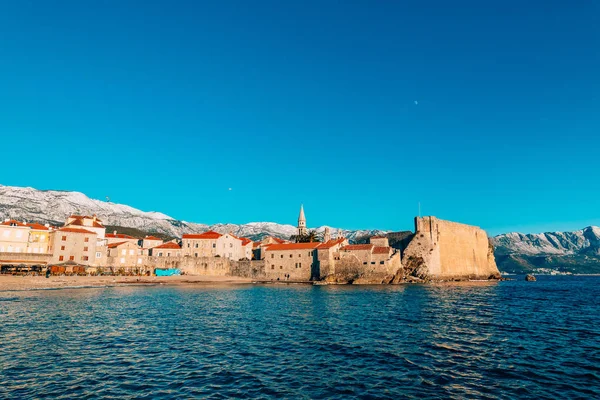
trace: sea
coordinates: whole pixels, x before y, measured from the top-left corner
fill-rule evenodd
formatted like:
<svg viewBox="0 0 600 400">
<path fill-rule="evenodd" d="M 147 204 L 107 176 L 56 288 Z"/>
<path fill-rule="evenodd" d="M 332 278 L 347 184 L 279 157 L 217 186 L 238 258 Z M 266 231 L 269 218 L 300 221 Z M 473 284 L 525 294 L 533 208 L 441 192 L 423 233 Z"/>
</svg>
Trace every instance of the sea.
<svg viewBox="0 0 600 400">
<path fill-rule="evenodd" d="M 600 277 L 572 276 L 538 276 L 537 282 L 526 282 L 521 275 L 510 281 L 386 286 L 318 286 L 285 284 L 118 287 L 0 292 L 0 399 L 93 399 L 274 398 L 305 399 L 600 399 Z"/>
</svg>

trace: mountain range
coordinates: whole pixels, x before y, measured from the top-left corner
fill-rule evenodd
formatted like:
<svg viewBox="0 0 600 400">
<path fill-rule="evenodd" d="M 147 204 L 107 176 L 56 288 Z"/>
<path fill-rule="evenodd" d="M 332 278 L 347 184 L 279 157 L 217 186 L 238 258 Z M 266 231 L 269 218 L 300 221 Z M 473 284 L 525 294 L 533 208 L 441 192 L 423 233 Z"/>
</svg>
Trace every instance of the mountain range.
<svg viewBox="0 0 600 400">
<path fill-rule="evenodd" d="M 163 213 L 151 211 L 147 212 L 126 205 L 93 199 L 80 192 L 48 190 L 39 190 L 27 187 L 0 186 L 0 216 L 2 220 L 8 218 L 30 222 L 48 223 L 57 226 L 62 226 L 68 216 L 73 214 L 88 215 L 95 215 L 100 218 L 105 226 L 131 228 L 148 233 L 157 234 L 168 237 L 180 237 L 186 233 L 200 233 L 208 230 L 212 230 L 220 233 L 232 233 L 237 236 L 257 240 L 265 236 L 274 236 L 287 239 L 291 236 L 296 234 L 297 228 L 291 225 L 281 224 L 270 222 L 252 222 L 244 224 L 233 224 L 225 223 L 210 225 L 177 220 Z M 332 234 L 341 234 L 352 240 L 368 236 L 386 234 L 380 230 L 351 230 L 331 228 Z M 325 225 L 314 229 L 320 234 L 324 233 Z"/>
<path fill-rule="evenodd" d="M 81 192 L 46 190 L 0 185 L 0 219 L 10 218 L 30 222 L 47 223 L 58 226 L 62 225 L 67 217 L 72 214 L 97 215 L 107 227 L 139 233 L 157 234 L 167 238 L 180 237 L 186 233 L 197 233 L 212 230 L 222 233 L 230 232 L 237 236 L 258 240 L 266 236 L 272 236 L 288 239 L 297 232 L 295 226 L 270 222 L 252 222 L 244 224 L 218 224 L 210 225 L 177 220 L 159 212 L 145 212 L 129 206 L 110 202 L 91 199 Z M 508 273 L 600 273 L 600 228 L 591 226 L 581 230 L 570 232 L 550 232 L 538 234 L 507 233 L 492 237 L 491 241 L 495 248 L 495 256 L 500 271 Z M 370 236 L 386 234 L 390 237 L 390 244 L 401 247 L 411 232 L 392 233 L 380 230 L 351 230 L 331 228 L 332 234 L 339 233 L 353 242 L 361 242 Z M 315 228 L 319 235 L 325 230 L 325 226 Z"/>
<path fill-rule="evenodd" d="M 502 272 L 515 273 L 559 273 L 600 274 L 600 227 L 590 226 L 580 230 L 569 232 L 549 232 L 537 234 L 507 233 L 492 238 L 492 243 L 495 248 L 495 257 L 499 268 Z"/>
</svg>

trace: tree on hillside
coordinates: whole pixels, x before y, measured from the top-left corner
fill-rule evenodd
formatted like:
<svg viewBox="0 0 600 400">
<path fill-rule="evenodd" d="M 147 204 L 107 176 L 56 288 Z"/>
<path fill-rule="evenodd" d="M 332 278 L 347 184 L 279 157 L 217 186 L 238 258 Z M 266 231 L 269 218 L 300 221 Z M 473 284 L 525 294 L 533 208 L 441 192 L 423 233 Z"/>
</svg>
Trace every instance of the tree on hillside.
<svg viewBox="0 0 600 400">
<path fill-rule="evenodd" d="M 291 239 L 297 243 L 304 243 L 315 242 L 319 241 L 319 238 L 317 233 L 316 230 L 309 230 L 307 234 L 303 235 L 296 235 L 291 238 Z"/>
</svg>

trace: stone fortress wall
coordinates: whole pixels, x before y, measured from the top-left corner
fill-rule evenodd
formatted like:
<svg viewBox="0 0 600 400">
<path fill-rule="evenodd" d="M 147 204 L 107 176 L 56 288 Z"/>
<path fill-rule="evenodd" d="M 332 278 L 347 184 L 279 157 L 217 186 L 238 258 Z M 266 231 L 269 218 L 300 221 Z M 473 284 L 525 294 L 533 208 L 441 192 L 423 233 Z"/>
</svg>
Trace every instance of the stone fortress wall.
<svg viewBox="0 0 600 400">
<path fill-rule="evenodd" d="M 457 278 L 486 279 L 492 276 L 499 276 L 499 274 L 487 234 L 479 227 L 442 220 L 431 216 L 419 218 L 415 218 L 415 235 L 404 252 L 403 265 L 408 267 L 415 266 L 420 269 L 422 274 L 434 279 L 448 279 Z"/>
</svg>

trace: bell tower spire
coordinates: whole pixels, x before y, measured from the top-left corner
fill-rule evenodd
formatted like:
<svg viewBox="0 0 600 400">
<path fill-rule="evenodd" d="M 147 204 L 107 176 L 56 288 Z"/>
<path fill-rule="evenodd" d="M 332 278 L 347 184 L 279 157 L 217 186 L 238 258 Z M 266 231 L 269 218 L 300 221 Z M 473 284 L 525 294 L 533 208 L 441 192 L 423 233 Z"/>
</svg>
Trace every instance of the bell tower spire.
<svg viewBox="0 0 600 400">
<path fill-rule="evenodd" d="M 307 234 L 306 221 L 305 215 L 304 212 L 303 205 L 301 205 L 298 220 L 298 227 L 297 225 L 298 230 L 298 234 L 299 236 L 303 236 Z"/>
</svg>

